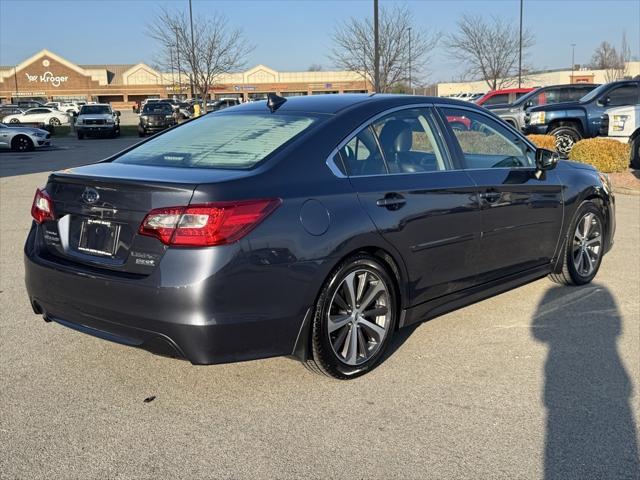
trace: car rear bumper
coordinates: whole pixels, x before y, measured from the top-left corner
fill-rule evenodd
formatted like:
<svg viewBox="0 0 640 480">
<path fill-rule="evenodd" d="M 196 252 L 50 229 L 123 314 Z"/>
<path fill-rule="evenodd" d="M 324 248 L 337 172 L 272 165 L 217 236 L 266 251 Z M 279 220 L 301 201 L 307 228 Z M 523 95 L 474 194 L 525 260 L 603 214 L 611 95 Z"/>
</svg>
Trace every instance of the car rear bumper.
<svg viewBox="0 0 640 480">
<path fill-rule="evenodd" d="M 261 295 L 247 276 L 238 276 L 236 271 L 228 279 L 222 271 L 198 281 L 194 275 L 202 276 L 202 271 L 194 273 L 193 282 L 184 281 L 179 285 L 161 284 L 170 273 L 162 272 L 139 278 L 100 274 L 82 267 L 60 263 L 37 252 L 34 226 L 24 247 L 25 279 L 29 299 L 34 311 L 49 320 L 91 335 L 119 343 L 144 349 L 153 353 L 186 359 L 194 364 L 215 364 L 292 354 L 307 306 L 302 298 L 292 298 L 285 307 L 280 303 L 269 302 L 270 294 Z M 285 292 L 295 288 L 284 285 Z M 282 282 L 275 278 L 275 284 L 282 286 Z"/>
<path fill-rule="evenodd" d="M 119 129 L 119 126 L 109 125 L 100 125 L 78 126 L 76 124 L 76 131 L 83 134 L 98 133 L 110 133 Z"/>
<path fill-rule="evenodd" d="M 144 131 L 150 132 L 155 131 L 161 131 L 169 128 L 175 125 L 173 124 L 168 124 L 164 125 L 142 125 L 138 128 L 145 130 Z"/>
</svg>

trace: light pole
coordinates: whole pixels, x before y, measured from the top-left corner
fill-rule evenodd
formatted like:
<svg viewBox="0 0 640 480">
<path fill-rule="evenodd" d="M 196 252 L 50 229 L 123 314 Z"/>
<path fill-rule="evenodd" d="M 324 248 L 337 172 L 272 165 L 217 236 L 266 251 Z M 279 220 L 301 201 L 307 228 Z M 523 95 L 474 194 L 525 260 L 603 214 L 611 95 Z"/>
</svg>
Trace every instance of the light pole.
<svg viewBox="0 0 640 480">
<path fill-rule="evenodd" d="M 413 95 L 412 82 L 412 72 L 411 68 L 412 66 L 411 45 L 411 32 L 412 28 L 408 26 L 408 32 L 409 36 L 408 43 L 408 53 L 409 57 L 408 60 L 409 86 L 409 90 Z"/>
<path fill-rule="evenodd" d="M 374 0 L 374 91 L 379 94 L 380 90 L 380 83 L 379 60 L 379 32 L 378 9 L 378 0 Z"/>
<path fill-rule="evenodd" d="M 179 91 L 180 97 L 182 94 L 181 73 L 180 53 L 178 29 L 176 27 L 176 57 L 178 73 L 178 79 Z"/>
<path fill-rule="evenodd" d="M 192 70 L 190 75 L 191 83 L 191 92 L 192 98 L 194 95 L 193 76 L 195 72 L 193 67 L 195 64 L 195 56 L 194 33 L 193 27 L 192 4 L 192 0 L 189 0 L 189 17 L 190 23 L 191 43 L 190 47 L 191 63 Z M 205 103 L 205 109 L 206 107 L 206 101 Z"/>
<path fill-rule="evenodd" d="M 520 19 L 519 42 L 519 55 L 518 78 L 518 87 L 521 88 L 522 82 L 522 49 L 523 27 L 523 1 L 525 0 L 520 0 Z"/>
<path fill-rule="evenodd" d="M 574 82 L 574 78 L 575 58 L 575 48 L 576 44 L 574 43 L 571 44 L 572 48 L 572 53 L 571 70 L 571 74 L 570 83 L 573 84 Z"/>
</svg>

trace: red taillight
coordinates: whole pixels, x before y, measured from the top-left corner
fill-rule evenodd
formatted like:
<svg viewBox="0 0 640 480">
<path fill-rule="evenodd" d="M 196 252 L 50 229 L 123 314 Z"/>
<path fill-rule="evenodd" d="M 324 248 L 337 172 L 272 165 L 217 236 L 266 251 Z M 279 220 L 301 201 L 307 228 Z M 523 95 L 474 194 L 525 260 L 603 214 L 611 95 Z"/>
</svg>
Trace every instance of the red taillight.
<svg viewBox="0 0 640 480">
<path fill-rule="evenodd" d="M 231 202 L 223 202 L 183 207 L 171 207 L 152 210 L 145 217 L 139 229 L 139 234 L 157 237 L 163 244 L 178 246 L 212 246 L 232 243 L 240 239 L 256 226 L 278 207 L 281 203 L 281 199 L 258 200 Z"/>
<path fill-rule="evenodd" d="M 34 198 L 31 211 L 31 214 L 34 220 L 39 224 L 43 223 L 45 221 L 55 219 L 53 207 L 53 201 L 44 188 L 37 188 Z"/>
</svg>

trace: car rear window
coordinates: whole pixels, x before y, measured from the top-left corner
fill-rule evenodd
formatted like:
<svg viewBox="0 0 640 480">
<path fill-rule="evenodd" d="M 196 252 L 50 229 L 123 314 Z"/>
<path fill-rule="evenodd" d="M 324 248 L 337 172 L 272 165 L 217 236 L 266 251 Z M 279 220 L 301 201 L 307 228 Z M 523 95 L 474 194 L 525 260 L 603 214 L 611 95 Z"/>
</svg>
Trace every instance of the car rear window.
<svg viewBox="0 0 640 480">
<path fill-rule="evenodd" d="M 169 167 L 237 169 L 249 169 L 318 121 L 318 117 L 306 114 L 294 115 L 279 115 L 254 113 L 238 114 L 222 114 L 212 113 L 167 132 L 122 155 L 114 161 L 120 163 Z"/>
</svg>

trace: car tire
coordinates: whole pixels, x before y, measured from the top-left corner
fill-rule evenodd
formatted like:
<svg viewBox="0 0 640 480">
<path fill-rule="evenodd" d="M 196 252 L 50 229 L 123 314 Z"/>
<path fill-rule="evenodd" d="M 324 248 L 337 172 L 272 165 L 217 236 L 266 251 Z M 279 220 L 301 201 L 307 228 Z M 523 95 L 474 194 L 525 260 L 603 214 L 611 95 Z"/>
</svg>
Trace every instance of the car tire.
<svg viewBox="0 0 640 480">
<path fill-rule="evenodd" d="M 12 151 L 22 152 L 33 151 L 34 147 L 33 141 L 25 135 L 18 135 L 12 139 L 11 143 L 11 147 Z"/>
<path fill-rule="evenodd" d="M 77 134 L 78 141 L 79 140 L 83 140 L 85 136 L 83 132 L 78 131 Z"/>
<path fill-rule="evenodd" d="M 146 133 L 144 129 L 139 128 L 138 131 L 139 138 L 140 137 L 145 137 Z"/>
<path fill-rule="evenodd" d="M 563 126 L 553 129 L 549 134 L 555 137 L 555 145 L 556 151 L 564 157 L 568 157 L 569 154 L 574 145 L 583 138 L 582 133 L 577 128 L 569 126 Z"/>
<path fill-rule="evenodd" d="M 636 169 L 640 169 L 640 134 L 633 139 L 631 143 L 631 156 L 630 167 Z"/>
<path fill-rule="evenodd" d="M 591 282 L 596 275 L 600 267 L 604 250 L 604 240 L 605 226 L 600 206 L 592 201 L 585 201 L 580 205 L 567 233 L 560 260 L 562 264 L 559 272 L 551 274 L 550 279 L 556 283 L 567 285 L 583 285 Z"/>
<path fill-rule="evenodd" d="M 11 123 L 15 124 L 20 123 L 20 120 L 16 118 L 12 118 L 11 120 L 10 118 L 10 123 Z"/>
<path fill-rule="evenodd" d="M 393 274 L 376 258 L 365 254 L 359 254 L 344 261 L 334 270 L 324 285 L 316 302 L 311 333 L 311 346 L 312 356 L 307 362 L 307 367 L 312 371 L 343 380 L 355 378 L 369 372 L 380 363 L 395 331 L 399 314 L 397 293 Z"/>
<path fill-rule="evenodd" d="M 56 117 L 52 117 L 49 121 L 49 124 L 52 126 L 57 126 L 61 125 L 61 121 L 57 118 Z"/>
</svg>

